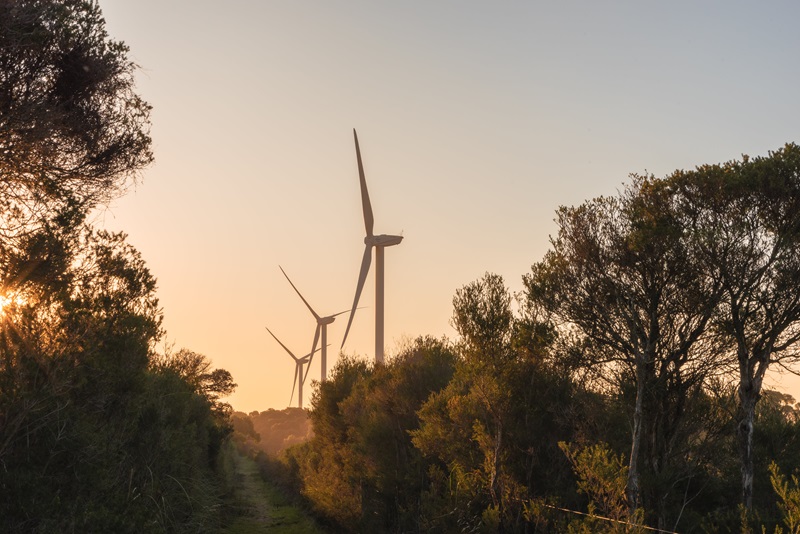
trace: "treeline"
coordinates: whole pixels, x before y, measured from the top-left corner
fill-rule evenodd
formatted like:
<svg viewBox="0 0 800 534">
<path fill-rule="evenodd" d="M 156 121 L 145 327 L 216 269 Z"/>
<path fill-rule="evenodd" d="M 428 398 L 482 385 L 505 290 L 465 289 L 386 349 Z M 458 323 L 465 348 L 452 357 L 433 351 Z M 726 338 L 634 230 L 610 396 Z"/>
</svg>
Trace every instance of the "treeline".
<svg viewBox="0 0 800 534">
<path fill-rule="evenodd" d="M 156 282 L 136 250 L 126 243 L 125 235 L 96 230 L 87 222 L 92 209 L 123 192 L 151 160 L 148 105 L 133 91 L 134 64 L 127 58 L 127 46 L 108 38 L 97 2 L 78 0 L 19 0 L 0 3 L 0 531 L 11 533 L 155 532 L 212 531 L 221 523 L 222 490 L 214 467 L 223 441 L 231 431 L 230 408 L 219 400 L 235 387 L 228 372 L 212 369 L 206 357 L 186 350 L 158 354 L 156 347 L 163 334 L 161 309 L 155 296 Z"/>
<path fill-rule="evenodd" d="M 232 421 L 235 439 L 240 448 L 250 456 L 255 456 L 260 452 L 274 457 L 290 447 L 308 440 L 312 436 L 311 426 L 307 412 L 300 408 L 289 407 L 283 410 L 270 409 L 262 412 L 254 411 L 249 414 L 238 412 L 232 413 Z"/>
<path fill-rule="evenodd" d="M 797 362 L 800 313 L 800 147 L 791 144 L 766 156 L 676 172 L 664 178 L 635 175 L 619 194 L 558 210 L 558 231 L 546 256 L 524 278 L 524 292 L 512 297 L 500 276 L 488 274 L 456 291 L 452 323 L 460 335 L 457 343 L 421 337 L 382 366 L 346 357 L 314 393 L 310 415 L 314 435 L 308 442 L 288 450 L 283 461 L 297 492 L 337 530 L 365 532 L 652 532 L 646 528 L 672 532 L 796 532 L 800 521 L 800 489 L 795 475 L 800 469 L 800 412 L 792 397 L 763 389 L 767 369 L 790 368 Z"/>
</svg>

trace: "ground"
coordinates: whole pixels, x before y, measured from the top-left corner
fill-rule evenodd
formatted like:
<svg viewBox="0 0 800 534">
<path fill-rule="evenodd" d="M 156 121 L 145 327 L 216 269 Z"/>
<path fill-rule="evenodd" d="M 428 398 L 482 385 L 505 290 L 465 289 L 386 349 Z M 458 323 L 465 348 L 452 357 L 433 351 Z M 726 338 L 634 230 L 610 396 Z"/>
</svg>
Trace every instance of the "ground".
<svg viewBox="0 0 800 534">
<path fill-rule="evenodd" d="M 281 534 L 301 534 L 322 532 L 316 525 L 313 520 L 298 507 L 292 504 L 276 489 L 263 481 L 255 461 L 239 453 L 233 446 L 228 451 L 231 463 L 234 487 L 233 501 L 236 517 L 226 530 L 224 534 L 256 534 L 260 533 Z"/>
</svg>

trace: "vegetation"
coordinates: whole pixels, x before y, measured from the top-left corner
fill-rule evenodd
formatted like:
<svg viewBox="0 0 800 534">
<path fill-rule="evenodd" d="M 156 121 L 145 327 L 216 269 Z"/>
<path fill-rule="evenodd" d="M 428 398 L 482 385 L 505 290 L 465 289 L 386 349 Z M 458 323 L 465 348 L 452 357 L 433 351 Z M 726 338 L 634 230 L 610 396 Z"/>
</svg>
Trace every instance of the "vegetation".
<svg viewBox="0 0 800 534">
<path fill-rule="evenodd" d="M 310 534 L 322 531 L 309 514 L 291 499 L 291 493 L 286 493 L 272 481 L 268 480 L 269 463 L 264 456 L 259 456 L 256 461 L 248 455 L 242 453 L 241 444 L 234 446 L 232 441 L 226 445 L 222 461 L 229 465 L 225 471 L 228 478 L 228 485 L 233 488 L 232 497 L 233 503 L 229 506 L 233 520 L 222 530 L 226 534 L 251 534 L 255 532 L 268 532 L 278 534 Z"/>
<path fill-rule="evenodd" d="M 283 453 L 283 474 L 316 514 L 338 530 L 402 532 L 645 532 L 649 529 L 686 532 L 798 531 L 797 484 L 800 410 L 792 397 L 763 389 L 763 377 L 770 365 L 788 368 L 797 358 L 800 312 L 800 147 L 790 144 L 766 156 L 677 172 L 665 177 L 634 176 L 619 194 L 560 209 L 551 250 L 523 278 L 525 290 L 515 301 L 500 277 L 490 273 L 456 291 L 452 322 L 460 336 L 457 342 L 419 338 L 383 366 L 344 358 L 312 397 L 312 439 Z"/>
<path fill-rule="evenodd" d="M 97 2 L 77 0 L 40 1 L 19 0 L 0 3 L 0 532 L 213 532 L 221 523 L 222 488 L 216 469 L 218 454 L 231 429 L 230 408 L 219 400 L 235 388 L 229 372 L 212 369 L 207 357 L 188 351 L 158 353 L 155 349 L 162 335 L 162 314 L 155 296 L 156 282 L 138 252 L 126 242 L 124 234 L 95 230 L 85 222 L 88 213 L 100 202 L 120 194 L 150 160 L 149 106 L 133 92 L 133 67 L 124 44 L 108 39 Z"/>
<path fill-rule="evenodd" d="M 312 435 L 311 424 L 306 410 L 291 407 L 283 410 L 270 409 L 262 412 L 254 411 L 249 414 L 238 412 L 233 413 L 234 438 L 240 447 L 248 452 L 253 457 L 260 452 L 275 457 L 291 446 L 307 441 Z"/>
<path fill-rule="evenodd" d="M 763 389 L 768 369 L 791 369 L 800 357 L 800 149 L 792 143 L 768 155 L 672 173 L 666 177 L 636 176 L 618 194 L 559 209 L 550 251 L 523 277 L 524 292 L 511 296 L 501 276 L 489 273 L 456 291 L 452 321 L 459 340 L 417 338 L 383 365 L 342 357 L 329 380 L 317 385 L 310 411 L 234 413 L 221 399 L 235 388 L 231 375 L 192 350 L 156 350 L 163 333 L 155 279 L 123 234 L 97 230 L 86 222 L 89 210 L 121 193 L 150 161 L 149 106 L 136 95 L 126 46 L 108 38 L 97 2 L 81 0 L 0 2 L 0 531 L 11 532 L 234 532 L 267 525 L 262 500 L 277 501 L 275 486 L 299 500 L 333 531 L 364 532 L 800 532 L 800 407 L 790 396 Z M 271 525 L 284 521 L 287 531 L 317 528 L 289 499 L 271 508 Z M 239 449 L 259 461 L 257 465 L 226 443 L 235 429 Z M 271 487 L 255 480 L 256 465 Z M 237 518 L 236 506 L 249 507 Z"/>
</svg>

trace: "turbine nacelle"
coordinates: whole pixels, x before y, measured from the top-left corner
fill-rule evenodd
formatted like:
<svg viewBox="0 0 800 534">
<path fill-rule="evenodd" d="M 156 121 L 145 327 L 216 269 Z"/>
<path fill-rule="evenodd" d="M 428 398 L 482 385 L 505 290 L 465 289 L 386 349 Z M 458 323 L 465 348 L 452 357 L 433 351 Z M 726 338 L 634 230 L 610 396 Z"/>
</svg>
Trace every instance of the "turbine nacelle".
<svg viewBox="0 0 800 534">
<path fill-rule="evenodd" d="M 403 236 L 390 235 L 384 234 L 379 235 L 367 236 L 364 239 L 364 243 L 369 246 L 379 246 L 386 247 L 401 244 L 399 243 L 403 240 Z"/>
</svg>

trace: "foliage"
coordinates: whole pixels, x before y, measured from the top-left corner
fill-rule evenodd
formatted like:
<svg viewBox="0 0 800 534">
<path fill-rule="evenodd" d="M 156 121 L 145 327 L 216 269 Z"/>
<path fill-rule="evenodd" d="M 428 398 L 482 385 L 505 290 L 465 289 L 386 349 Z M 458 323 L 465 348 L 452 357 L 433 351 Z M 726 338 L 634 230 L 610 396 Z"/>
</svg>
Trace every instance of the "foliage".
<svg viewBox="0 0 800 534">
<path fill-rule="evenodd" d="M 306 441 L 312 437 L 311 424 L 307 410 L 292 407 L 281 410 L 270 409 L 262 412 L 253 411 L 249 415 L 240 412 L 234 413 L 234 422 L 240 421 L 241 428 L 239 440 L 254 453 L 260 451 L 277 458 L 283 451 L 292 446 Z"/>
<path fill-rule="evenodd" d="M 286 462 L 296 475 L 297 486 L 315 510 L 338 528 L 381 531 L 550 532 L 638 531 L 652 526 L 667 531 L 739 532 L 761 527 L 768 532 L 779 523 L 779 509 L 790 510 L 792 483 L 773 477 L 781 496 L 778 504 L 768 492 L 768 459 L 791 473 L 800 466 L 797 406 L 792 398 L 762 389 L 760 380 L 770 362 L 788 366 L 796 360 L 797 332 L 794 315 L 798 299 L 795 280 L 800 148 L 790 144 L 768 156 L 674 173 L 666 177 L 637 176 L 617 195 L 558 210 L 558 232 L 548 253 L 523 280 L 525 287 L 517 312 L 502 277 L 489 273 L 456 291 L 452 322 L 460 337 L 450 348 L 454 358 L 445 379 L 416 393 L 395 381 L 402 366 L 371 366 L 357 360 L 345 360 L 334 379 L 320 385 L 310 416 L 315 438 L 289 451 Z M 756 488 L 751 508 L 734 506 L 740 487 Z M 417 383 L 434 384 L 428 376 Z"/>
<path fill-rule="evenodd" d="M 429 467 L 412 443 L 409 433 L 419 427 L 418 409 L 432 394 L 443 387 L 452 375 L 455 356 L 446 343 L 429 338 L 420 338 L 384 365 L 370 366 L 359 360 L 347 358 L 340 359 L 329 380 L 320 384 L 312 399 L 311 418 L 314 434 L 310 441 L 287 450 L 288 461 L 294 468 L 301 491 L 315 512 L 340 529 L 351 531 L 388 531 L 416 529 L 419 507 L 423 506 Z"/>
<path fill-rule="evenodd" d="M 664 181 L 677 193 L 689 223 L 702 238 L 696 254 L 721 283 L 724 290 L 715 318 L 716 327 L 729 341 L 734 348 L 731 358 L 738 369 L 739 423 L 737 428 L 742 470 L 742 501 L 747 508 L 752 508 L 755 459 L 753 445 L 756 405 L 759 400 L 765 375 L 771 363 L 785 365 L 798 360 L 796 345 L 800 338 L 800 301 L 795 290 L 800 280 L 800 256 L 797 245 L 800 239 L 800 146 L 789 144 L 765 157 L 748 158 L 719 165 L 705 165 L 692 172 L 678 171 Z"/>
<path fill-rule="evenodd" d="M 20 1 L 0 2 L 0 324 L 0 529 L 4 532 L 209 532 L 220 526 L 220 487 L 215 467 L 218 451 L 230 432 L 229 407 L 219 400 L 236 386 L 225 370 L 212 370 L 208 358 L 188 351 L 157 356 L 154 348 L 163 335 L 161 310 L 156 297 L 156 279 L 123 234 L 95 230 L 83 223 L 90 209 L 122 192 L 150 160 L 149 107 L 133 90 L 134 65 L 127 57 L 127 46 L 108 38 L 98 4 L 93 0 Z"/>
<path fill-rule="evenodd" d="M 134 91 L 134 64 L 127 58 L 128 48 L 122 43 L 109 39 L 97 1 L 61 0 L 45 2 L 34 0 L 0 2 L 0 147 L 0 195 L 8 209 L 52 209 L 70 202 L 84 205 L 108 198 L 120 190 L 136 173 L 151 161 L 149 129 L 149 106 Z"/>
<path fill-rule="evenodd" d="M 782 473 L 776 463 L 772 462 L 769 467 L 770 481 L 773 489 L 779 498 L 778 507 L 781 513 L 784 525 L 786 526 L 788 534 L 796 534 L 800 533 L 800 484 L 796 475 L 792 475 L 789 482 Z"/>
<path fill-rule="evenodd" d="M 525 279 L 526 295 L 531 304 L 548 310 L 558 328 L 578 334 L 591 350 L 584 365 L 601 367 L 607 375 L 616 376 L 617 387 L 624 391 L 629 383 L 635 392 L 631 398 L 632 428 L 629 457 L 628 502 L 632 509 L 642 505 L 650 509 L 662 526 L 667 519 L 661 507 L 670 484 L 663 480 L 671 467 L 683 461 L 674 451 L 688 399 L 697 394 L 705 378 L 714 367 L 715 344 L 704 336 L 709 327 L 721 289 L 718 281 L 705 272 L 694 251 L 693 234 L 685 231 L 673 197 L 655 178 L 636 176 L 619 197 L 601 197 L 574 208 L 562 207 L 558 213 L 559 234 L 553 240 L 553 248 Z M 643 481 L 640 473 L 646 465 L 652 482 Z"/>
<path fill-rule="evenodd" d="M 560 441 L 559 446 L 570 461 L 578 479 L 577 490 L 589 498 L 587 518 L 571 521 L 569 527 L 570 531 L 576 531 L 616 533 L 645 532 L 635 527 L 643 521 L 643 511 L 639 509 L 631 513 L 626 499 L 627 471 L 623 457 L 615 454 L 603 443 L 580 447 Z"/>
<path fill-rule="evenodd" d="M 51 269 L 46 276 L 31 276 L 15 286 L 15 300 L 3 309 L 0 337 L 0 439 L 0 488 L 6 497 L 0 504 L 4 532 L 40 531 L 44 532 L 99 531 L 133 532 L 213 528 L 219 492 L 213 470 L 216 454 L 229 431 L 228 415 L 218 402 L 218 395 L 229 393 L 234 385 L 225 371 L 211 371 L 207 358 L 187 351 L 155 358 L 153 348 L 161 333 L 161 315 L 155 295 L 155 281 L 136 251 L 124 242 L 124 235 L 84 230 L 64 242 L 63 257 L 51 263 L 65 268 L 61 273 Z M 205 377 L 193 375 L 182 367 L 190 353 L 197 369 L 208 370 Z"/>
</svg>

